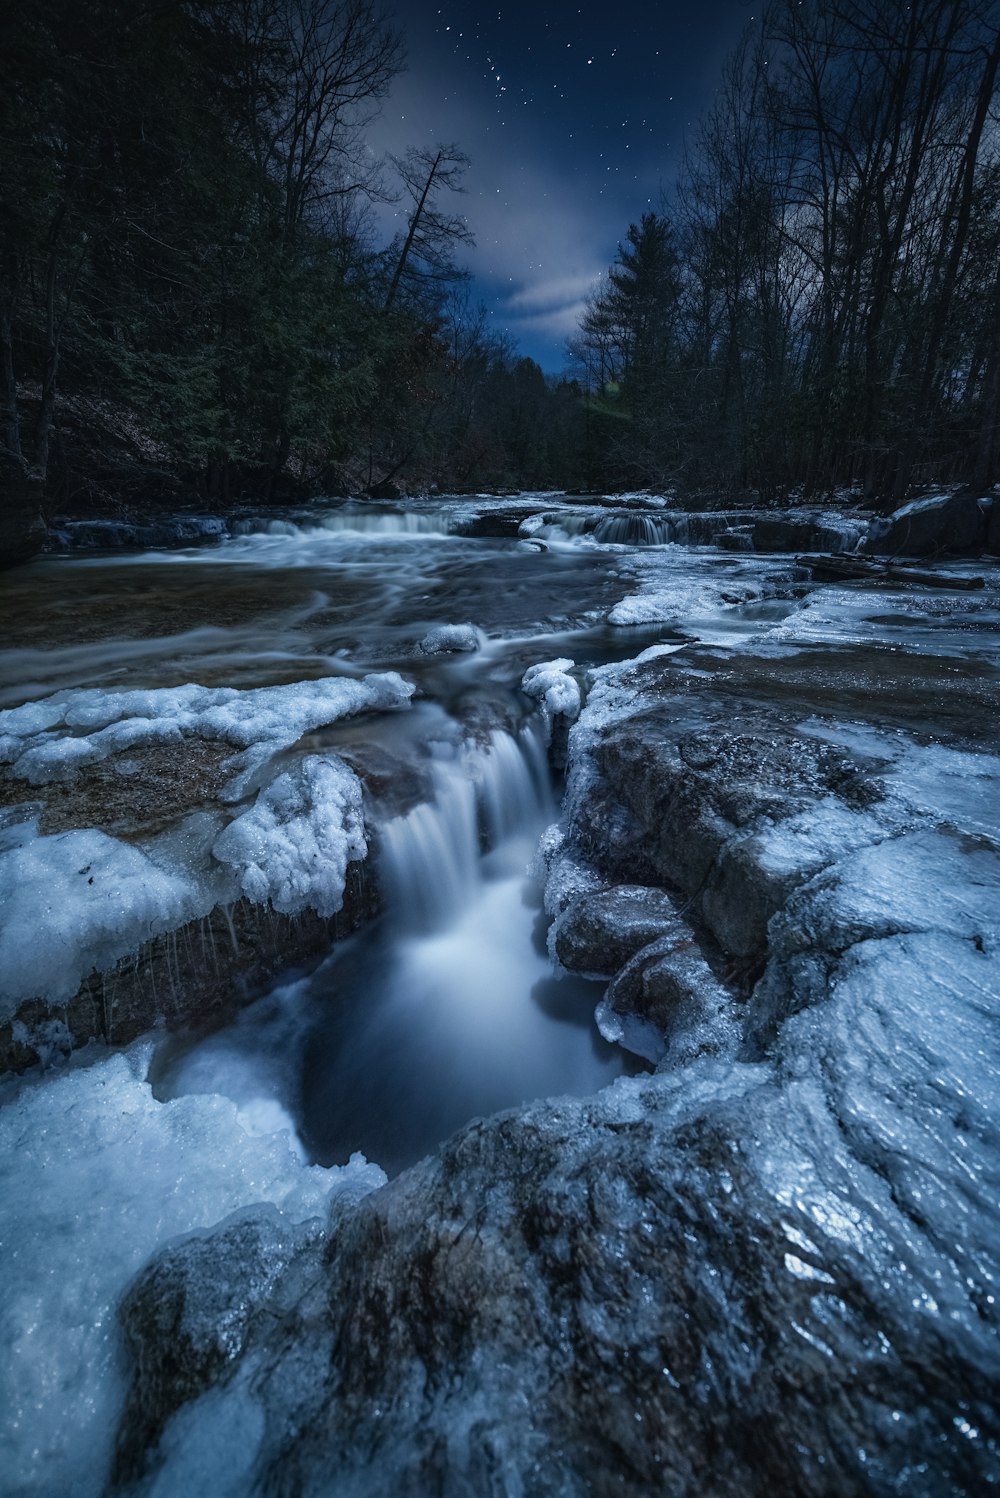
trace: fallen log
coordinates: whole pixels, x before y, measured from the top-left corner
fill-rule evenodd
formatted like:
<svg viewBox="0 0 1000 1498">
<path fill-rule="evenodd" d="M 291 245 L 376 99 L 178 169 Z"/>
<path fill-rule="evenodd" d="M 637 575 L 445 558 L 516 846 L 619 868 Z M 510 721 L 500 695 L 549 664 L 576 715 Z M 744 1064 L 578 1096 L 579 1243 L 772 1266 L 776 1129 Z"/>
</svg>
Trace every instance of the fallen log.
<svg viewBox="0 0 1000 1498">
<path fill-rule="evenodd" d="M 834 554 L 796 555 L 796 563 L 810 569 L 816 577 L 828 580 L 859 580 L 965 590 L 974 590 L 985 587 L 985 579 L 982 575 L 966 576 L 937 571 L 929 567 L 902 567 L 853 556 Z"/>
</svg>

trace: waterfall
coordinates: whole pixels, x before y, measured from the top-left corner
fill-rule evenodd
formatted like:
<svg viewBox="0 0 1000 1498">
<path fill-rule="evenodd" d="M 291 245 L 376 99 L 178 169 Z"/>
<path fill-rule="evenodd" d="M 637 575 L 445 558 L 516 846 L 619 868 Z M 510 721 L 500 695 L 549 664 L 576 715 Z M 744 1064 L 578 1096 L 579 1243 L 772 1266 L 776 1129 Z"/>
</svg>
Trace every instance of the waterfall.
<svg viewBox="0 0 1000 1498">
<path fill-rule="evenodd" d="M 383 827 L 381 865 L 389 909 L 389 931 L 367 933 L 332 957 L 310 982 L 314 993 L 326 995 L 304 1048 L 300 1116 L 306 1146 L 321 1161 L 343 1161 L 357 1148 L 392 1174 L 420 1157 L 466 1121 L 535 1096 L 593 1091 L 622 1072 L 624 1055 L 603 1043 L 592 1022 L 598 987 L 574 976 L 556 977 L 536 927 L 541 892 L 525 876 L 539 833 L 554 813 L 541 739 L 530 727 L 517 736 L 496 730 L 483 742 L 452 747 L 435 762 L 433 799 Z"/>
<path fill-rule="evenodd" d="M 673 521 L 664 516 L 627 512 L 603 517 L 594 528 L 594 540 L 603 544 L 654 546 L 668 544 L 676 538 L 678 529 Z"/>
<path fill-rule="evenodd" d="M 308 515 L 297 514 L 292 518 L 267 516 L 249 517 L 240 520 L 232 526 L 234 535 L 243 536 L 258 535 L 300 537 L 344 534 L 382 537 L 448 535 L 451 520 L 444 511 L 436 510 L 417 513 L 389 510 L 345 509 Z"/>
<path fill-rule="evenodd" d="M 382 836 L 382 875 L 391 907 L 407 931 L 429 931 L 443 928 L 475 899 L 483 878 L 482 853 L 520 834 L 536 836 L 551 811 L 547 769 L 541 739 L 530 727 L 517 738 L 495 729 L 485 745 L 466 742 L 455 752 L 434 762 L 434 798 L 386 824 Z"/>
</svg>

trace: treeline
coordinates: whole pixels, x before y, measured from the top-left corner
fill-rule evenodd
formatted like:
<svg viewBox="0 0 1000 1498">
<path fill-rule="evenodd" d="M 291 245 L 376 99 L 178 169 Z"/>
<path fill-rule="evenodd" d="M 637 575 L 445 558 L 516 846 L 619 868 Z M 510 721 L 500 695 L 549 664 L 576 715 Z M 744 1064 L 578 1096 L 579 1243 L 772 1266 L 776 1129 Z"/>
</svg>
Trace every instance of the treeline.
<svg viewBox="0 0 1000 1498">
<path fill-rule="evenodd" d="M 612 270 L 589 306 L 572 351 L 588 396 L 587 453 L 591 480 L 770 493 L 801 485 L 808 495 L 846 484 L 897 502 L 914 482 L 960 480 L 984 487 L 1000 479 L 1000 6 L 980 0 L 773 0 L 729 63 L 713 109 L 704 121 L 671 205 L 631 226 Z"/>
<path fill-rule="evenodd" d="M 367 130 L 404 63 L 404 38 L 370 0 L 37 0 L 33 6 L 8 7 L 0 25 L 0 448 L 58 500 L 103 493 L 134 461 L 137 494 L 151 493 L 151 473 L 183 471 L 213 501 L 383 484 L 395 478 L 523 484 L 554 482 L 581 408 L 571 389 L 549 389 L 538 368 L 489 333 L 483 313 L 470 304 L 458 258 L 470 237 L 459 207 L 465 157 L 452 145 L 380 161 L 368 146 Z M 374 207 L 395 201 L 403 228 L 391 242 L 380 241 Z"/>
</svg>

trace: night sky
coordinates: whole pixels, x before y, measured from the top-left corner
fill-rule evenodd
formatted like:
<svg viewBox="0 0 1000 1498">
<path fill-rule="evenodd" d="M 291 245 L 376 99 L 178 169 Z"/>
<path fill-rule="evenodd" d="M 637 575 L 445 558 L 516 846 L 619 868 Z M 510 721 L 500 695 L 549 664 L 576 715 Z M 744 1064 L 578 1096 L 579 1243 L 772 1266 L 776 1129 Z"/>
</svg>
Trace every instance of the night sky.
<svg viewBox="0 0 1000 1498">
<path fill-rule="evenodd" d="M 575 328 L 584 296 L 615 256 L 617 244 L 645 209 L 659 208 L 678 171 L 685 146 L 718 85 L 722 63 L 746 24 L 760 11 L 753 0 L 690 0 L 684 4 L 558 3 L 477 5 L 457 0 L 398 0 L 393 9 L 407 42 L 408 70 L 396 81 L 371 140 L 374 147 L 400 153 L 408 146 L 455 142 L 471 159 L 466 196 L 451 199 L 451 210 L 465 213 L 478 245 L 460 256 L 474 274 L 472 297 L 485 303 L 498 330 L 505 331 L 548 372 L 559 373 L 566 364 L 565 342 Z"/>
</svg>

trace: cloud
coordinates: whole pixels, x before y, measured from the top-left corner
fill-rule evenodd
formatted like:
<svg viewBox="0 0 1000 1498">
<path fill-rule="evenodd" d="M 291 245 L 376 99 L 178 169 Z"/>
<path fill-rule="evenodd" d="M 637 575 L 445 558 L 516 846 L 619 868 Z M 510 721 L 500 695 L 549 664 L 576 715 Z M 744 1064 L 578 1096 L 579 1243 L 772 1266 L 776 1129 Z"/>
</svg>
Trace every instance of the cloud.
<svg viewBox="0 0 1000 1498">
<path fill-rule="evenodd" d="M 507 298 L 507 305 L 512 311 L 528 315 L 570 305 L 580 305 L 593 289 L 601 273 L 586 272 L 536 282 L 526 285 Z"/>
</svg>

